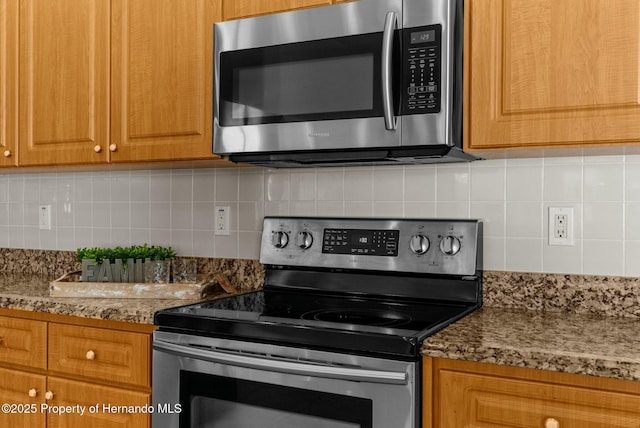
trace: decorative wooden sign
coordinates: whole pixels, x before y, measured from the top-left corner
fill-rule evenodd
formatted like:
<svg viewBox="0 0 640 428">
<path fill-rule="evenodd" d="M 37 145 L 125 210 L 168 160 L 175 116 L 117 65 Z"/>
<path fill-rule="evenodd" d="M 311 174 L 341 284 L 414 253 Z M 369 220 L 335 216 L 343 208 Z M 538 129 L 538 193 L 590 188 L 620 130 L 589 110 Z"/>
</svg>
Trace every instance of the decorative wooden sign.
<svg viewBox="0 0 640 428">
<path fill-rule="evenodd" d="M 120 259 L 116 259 L 112 265 L 109 260 L 104 260 L 96 265 L 95 260 L 89 259 L 82 259 L 82 282 L 114 282 L 119 283 L 138 282 L 145 283 L 145 275 L 144 264 L 151 259 L 141 260 L 127 259 L 126 264 Z"/>
</svg>

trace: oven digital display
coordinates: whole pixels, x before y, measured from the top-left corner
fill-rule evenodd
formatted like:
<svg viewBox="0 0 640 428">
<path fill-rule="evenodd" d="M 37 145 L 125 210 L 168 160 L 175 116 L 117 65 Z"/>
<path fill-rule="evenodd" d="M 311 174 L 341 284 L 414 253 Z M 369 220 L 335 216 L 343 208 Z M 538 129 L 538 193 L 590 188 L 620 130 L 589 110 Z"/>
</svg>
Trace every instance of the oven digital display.
<svg viewBox="0 0 640 428">
<path fill-rule="evenodd" d="M 360 233 L 355 233 L 351 235 L 351 244 L 356 245 L 366 245 L 372 242 L 373 242 L 373 233 L 369 232 L 364 232 Z"/>
<path fill-rule="evenodd" d="M 399 230 L 378 230 L 356 229 L 324 229 L 322 252 L 330 254 L 366 255 L 377 256 L 389 256 L 394 257 L 398 256 L 398 248 Z"/>
</svg>

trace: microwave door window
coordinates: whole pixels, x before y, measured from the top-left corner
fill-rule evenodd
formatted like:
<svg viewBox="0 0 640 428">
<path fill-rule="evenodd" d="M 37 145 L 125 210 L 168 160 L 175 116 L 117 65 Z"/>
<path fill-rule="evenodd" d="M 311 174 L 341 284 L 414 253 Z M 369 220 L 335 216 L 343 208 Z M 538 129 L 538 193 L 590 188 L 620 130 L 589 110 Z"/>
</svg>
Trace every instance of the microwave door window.
<svg viewBox="0 0 640 428">
<path fill-rule="evenodd" d="M 264 116 L 264 111 L 257 107 L 258 104 L 243 103 L 231 103 L 232 112 L 232 116 L 237 119 L 241 118 L 260 117 Z"/>
<path fill-rule="evenodd" d="M 374 34 L 346 37 L 342 38 L 228 52 L 221 54 L 221 85 L 220 109 L 222 126 L 271 123 L 277 123 L 382 116 L 380 88 L 380 35 Z"/>
<path fill-rule="evenodd" d="M 358 55 L 344 57 L 285 62 L 258 67 L 242 68 L 237 70 L 237 107 L 233 114 L 234 119 L 265 117 L 284 117 L 295 120 L 296 116 L 306 117 L 316 114 L 371 110 L 373 106 L 373 55 Z"/>
</svg>

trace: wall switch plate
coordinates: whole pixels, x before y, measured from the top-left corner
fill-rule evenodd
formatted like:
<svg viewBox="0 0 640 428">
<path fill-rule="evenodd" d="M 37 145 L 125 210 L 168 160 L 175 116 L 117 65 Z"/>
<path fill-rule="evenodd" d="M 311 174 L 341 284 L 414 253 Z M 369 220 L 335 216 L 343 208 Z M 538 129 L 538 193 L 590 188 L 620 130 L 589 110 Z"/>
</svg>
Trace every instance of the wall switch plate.
<svg viewBox="0 0 640 428">
<path fill-rule="evenodd" d="M 215 235 L 223 235 L 227 236 L 230 235 L 229 216 L 230 210 L 230 206 L 215 206 Z"/>
<path fill-rule="evenodd" d="M 40 205 L 38 213 L 39 219 L 39 230 L 51 230 L 51 205 Z"/>
<path fill-rule="evenodd" d="M 549 207 L 548 226 L 549 224 L 549 245 L 564 246 L 574 246 L 574 209 L 571 207 Z"/>
</svg>

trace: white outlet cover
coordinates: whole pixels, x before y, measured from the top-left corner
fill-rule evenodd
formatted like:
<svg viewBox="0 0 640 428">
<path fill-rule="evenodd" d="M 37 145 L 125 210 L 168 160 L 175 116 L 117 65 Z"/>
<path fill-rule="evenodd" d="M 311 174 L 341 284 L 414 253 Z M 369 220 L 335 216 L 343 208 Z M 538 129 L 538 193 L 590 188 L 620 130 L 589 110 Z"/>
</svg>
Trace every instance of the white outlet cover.
<svg viewBox="0 0 640 428">
<path fill-rule="evenodd" d="M 550 246 L 574 246 L 574 207 L 549 207 L 548 218 L 548 238 Z M 559 215 L 566 215 L 566 237 L 556 237 L 554 233 L 555 218 Z"/>
<path fill-rule="evenodd" d="M 40 230 L 51 230 L 51 205 L 40 205 L 38 213 L 39 218 L 38 222 Z"/>
<path fill-rule="evenodd" d="M 230 226 L 229 222 L 230 206 L 217 206 L 214 208 L 215 216 L 215 235 L 228 236 L 230 235 Z"/>
</svg>

